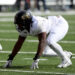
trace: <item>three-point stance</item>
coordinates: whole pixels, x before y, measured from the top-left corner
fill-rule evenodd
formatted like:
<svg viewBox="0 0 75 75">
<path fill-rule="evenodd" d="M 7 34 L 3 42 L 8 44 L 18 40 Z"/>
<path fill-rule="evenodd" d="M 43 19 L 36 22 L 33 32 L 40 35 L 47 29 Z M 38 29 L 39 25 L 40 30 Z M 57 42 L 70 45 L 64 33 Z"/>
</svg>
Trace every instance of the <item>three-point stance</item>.
<svg viewBox="0 0 75 75">
<path fill-rule="evenodd" d="M 23 43 L 26 38 L 27 35 L 30 35 L 37 36 L 39 41 L 38 48 L 34 58 L 33 57 L 34 62 L 32 64 L 31 68 L 34 69 L 38 68 L 38 65 L 39 59 L 42 54 L 42 52 L 43 52 L 46 45 L 49 46 L 53 51 L 54 49 L 54 53 L 55 51 L 61 59 L 62 62 L 57 66 L 61 68 L 67 67 L 71 65 L 72 65 L 72 63 L 70 59 L 71 58 L 67 56 L 64 52 L 62 48 L 57 42 L 62 39 L 63 39 L 66 34 L 68 31 L 68 24 L 66 20 L 61 16 L 48 16 L 48 19 L 38 16 L 32 16 L 30 12 L 23 10 L 24 11 L 20 11 L 16 14 L 14 22 L 16 24 L 16 28 L 19 33 L 19 36 L 17 41 L 12 51 L 12 52 L 9 57 L 5 65 L 5 67 L 10 67 L 13 59 L 20 49 Z"/>
</svg>

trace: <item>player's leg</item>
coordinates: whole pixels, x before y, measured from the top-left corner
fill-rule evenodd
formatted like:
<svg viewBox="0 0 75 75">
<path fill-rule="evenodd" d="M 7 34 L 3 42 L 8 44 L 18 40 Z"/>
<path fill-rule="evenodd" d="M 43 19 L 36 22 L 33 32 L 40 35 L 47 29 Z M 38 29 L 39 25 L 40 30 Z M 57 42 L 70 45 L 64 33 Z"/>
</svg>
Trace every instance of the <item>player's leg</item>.
<svg viewBox="0 0 75 75">
<path fill-rule="evenodd" d="M 71 65 L 72 63 L 70 59 L 69 57 L 68 59 L 68 57 L 64 52 L 62 48 L 57 42 L 62 39 L 63 39 L 63 38 L 66 34 L 68 30 L 68 26 L 67 22 L 63 21 L 65 22 L 60 21 L 60 23 L 57 23 L 59 24 L 55 27 L 54 31 L 51 32 L 47 39 L 47 42 L 50 47 L 61 57 L 62 62 L 59 66 L 58 64 L 58 67 L 66 67 Z M 61 27 L 60 25 L 61 23 Z M 63 26 L 64 25 L 66 26 Z"/>
<path fill-rule="evenodd" d="M 50 45 L 46 45 L 45 49 L 44 50 L 42 55 L 45 56 L 58 56 L 58 55 L 55 51 L 54 53 L 54 49 L 53 51 L 49 46 Z M 65 50 L 64 52 L 70 59 L 72 56 L 72 52 L 68 51 Z"/>
<path fill-rule="evenodd" d="M 47 44 L 43 52 L 43 56 L 58 56 L 56 52 L 54 52 Z"/>
<path fill-rule="evenodd" d="M 64 52 L 62 48 L 59 44 L 55 42 L 51 42 L 49 46 L 59 55 L 62 61 L 62 63 L 57 66 L 61 68 L 62 67 L 66 67 L 72 64 L 70 59 Z M 66 64 L 67 64 L 67 65 L 66 66 Z"/>
</svg>

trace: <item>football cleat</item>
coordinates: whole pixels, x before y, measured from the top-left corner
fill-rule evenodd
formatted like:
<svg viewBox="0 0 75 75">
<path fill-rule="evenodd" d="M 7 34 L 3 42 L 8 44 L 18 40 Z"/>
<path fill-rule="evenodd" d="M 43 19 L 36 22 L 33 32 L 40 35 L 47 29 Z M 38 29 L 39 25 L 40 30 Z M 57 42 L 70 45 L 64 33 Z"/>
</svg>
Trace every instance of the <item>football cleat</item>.
<svg viewBox="0 0 75 75">
<path fill-rule="evenodd" d="M 4 66 L 4 68 L 7 68 L 11 67 L 12 63 L 12 60 L 8 60 Z"/>
<path fill-rule="evenodd" d="M 72 65 L 72 62 L 63 61 L 63 62 L 56 67 L 60 68 L 65 68 Z"/>
<path fill-rule="evenodd" d="M 68 60 L 63 60 L 62 63 L 57 66 L 57 67 L 61 68 L 65 68 L 72 65 L 72 63 L 70 59 L 67 61 Z"/>
<path fill-rule="evenodd" d="M 66 51 L 64 51 L 64 52 L 68 57 L 69 58 L 71 59 L 72 57 L 72 52 L 68 51 L 70 52 Z"/>
<path fill-rule="evenodd" d="M 57 67 L 61 68 L 65 68 L 72 65 L 72 64 L 71 60 L 70 60 L 72 56 L 72 52 L 64 51 L 68 58 L 66 59 L 68 60 L 62 60 L 61 65 L 60 63 Z"/>
<path fill-rule="evenodd" d="M 63 68 L 65 68 L 72 65 L 72 62 L 68 63 L 70 62 L 65 62 L 67 63 L 63 64 Z"/>
</svg>

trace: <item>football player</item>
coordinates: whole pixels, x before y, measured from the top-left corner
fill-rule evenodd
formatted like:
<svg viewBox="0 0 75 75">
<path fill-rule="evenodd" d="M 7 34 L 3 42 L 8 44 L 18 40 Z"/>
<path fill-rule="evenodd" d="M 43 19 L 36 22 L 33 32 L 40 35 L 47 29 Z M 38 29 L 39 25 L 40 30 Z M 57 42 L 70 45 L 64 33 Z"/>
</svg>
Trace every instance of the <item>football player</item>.
<svg viewBox="0 0 75 75">
<path fill-rule="evenodd" d="M 38 48 L 36 53 L 33 59 L 33 63 L 32 64 L 31 69 L 35 69 L 38 68 L 38 64 L 40 57 L 42 54 L 46 45 L 50 47 L 54 52 L 56 52 L 61 59 L 62 62 L 56 67 L 62 68 L 62 67 L 64 68 L 69 66 L 73 64 L 72 63 L 70 59 L 71 58 L 67 56 L 64 52 L 62 48 L 58 43 L 59 40 L 63 39 L 66 34 L 67 34 L 69 26 L 68 28 L 68 24 L 66 20 L 61 16 L 48 16 L 48 18 L 46 18 L 38 16 L 32 16 L 31 13 L 25 10 L 22 10 L 18 12 L 15 17 L 14 23 L 18 32 L 19 32 L 19 36 L 17 41 L 13 49 L 11 54 L 10 54 L 8 59 L 5 65 L 6 68 L 11 66 L 12 61 L 22 46 L 23 43 L 27 36 L 28 35 L 37 36 L 39 41 Z"/>
</svg>

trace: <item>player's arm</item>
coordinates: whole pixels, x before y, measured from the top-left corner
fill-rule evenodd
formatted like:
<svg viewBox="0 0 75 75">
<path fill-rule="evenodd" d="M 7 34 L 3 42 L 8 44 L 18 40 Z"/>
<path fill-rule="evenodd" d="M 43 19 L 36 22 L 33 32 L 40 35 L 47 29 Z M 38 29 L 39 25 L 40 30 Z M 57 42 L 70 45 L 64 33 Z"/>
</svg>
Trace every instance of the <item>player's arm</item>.
<svg viewBox="0 0 75 75">
<path fill-rule="evenodd" d="M 13 59 L 18 52 L 21 48 L 23 43 L 26 38 L 27 37 L 23 37 L 19 36 L 17 42 L 15 44 L 11 54 L 10 55 L 8 60 L 13 60 Z"/>
<path fill-rule="evenodd" d="M 46 43 L 46 32 L 42 32 L 44 33 L 40 33 L 38 36 L 39 43 L 38 46 L 37 52 L 34 58 L 34 60 L 38 59 L 42 54 L 43 51 Z"/>
<path fill-rule="evenodd" d="M 6 68 L 11 67 L 12 61 L 18 52 L 21 48 L 23 43 L 26 38 L 27 37 L 23 37 L 19 36 L 17 42 L 15 44 L 11 54 L 10 54 L 8 59 L 5 65 L 4 64 L 4 68 Z"/>
<path fill-rule="evenodd" d="M 34 69 L 39 68 L 38 65 L 39 59 L 42 54 L 43 51 L 46 43 L 46 33 L 44 31 L 42 34 L 41 32 L 38 36 L 39 42 L 37 52 L 34 58 L 33 57 L 34 62 L 32 64 L 31 69 Z"/>
</svg>

